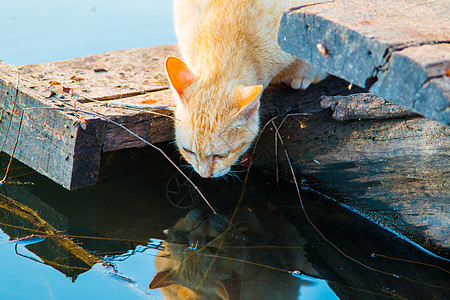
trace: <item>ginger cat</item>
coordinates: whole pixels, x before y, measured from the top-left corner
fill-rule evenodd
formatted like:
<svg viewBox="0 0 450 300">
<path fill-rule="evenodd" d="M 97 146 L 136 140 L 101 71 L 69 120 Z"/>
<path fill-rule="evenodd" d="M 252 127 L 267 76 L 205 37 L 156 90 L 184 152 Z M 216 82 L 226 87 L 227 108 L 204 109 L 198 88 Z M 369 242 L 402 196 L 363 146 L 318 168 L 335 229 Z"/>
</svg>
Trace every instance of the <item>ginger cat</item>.
<svg viewBox="0 0 450 300">
<path fill-rule="evenodd" d="M 229 172 L 232 165 L 248 150 L 259 131 L 259 113 L 260 97 L 264 88 L 271 83 L 286 83 L 295 89 L 304 88 L 325 78 L 325 73 L 281 50 L 277 43 L 277 34 L 282 12 L 291 7 L 313 3 L 321 1 L 293 0 L 174 0 L 174 17 L 175 29 L 184 61 L 175 57 L 168 57 L 166 61 L 166 71 L 176 99 L 175 123 L 176 141 L 181 154 L 200 176 L 205 178 L 222 176 Z"/>
<path fill-rule="evenodd" d="M 160 288 L 165 300 L 186 299 L 223 299 L 227 300 L 252 299 L 298 299 L 301 286 L 304 282 L 285 272 L 271 268 L 286 270 L 301 270 L 310 274 L 318 274 L 307 260 L 303 248 L 306 242 L 299 234 L 297 230 L 274 206 L 267 202 L 260 202 L 240 208 L 234 219 L 234 226 L 228 229 L 228 223 L 216 215 L 197 209 L 192 210 L 187 216 L 182 218 L 171 228 L 165 231 L 168 239 L 164 242 L 164 250 L 160 250 L 155 260 L 156 274 L 149 285 L 150 290 Z"/>
</svg>

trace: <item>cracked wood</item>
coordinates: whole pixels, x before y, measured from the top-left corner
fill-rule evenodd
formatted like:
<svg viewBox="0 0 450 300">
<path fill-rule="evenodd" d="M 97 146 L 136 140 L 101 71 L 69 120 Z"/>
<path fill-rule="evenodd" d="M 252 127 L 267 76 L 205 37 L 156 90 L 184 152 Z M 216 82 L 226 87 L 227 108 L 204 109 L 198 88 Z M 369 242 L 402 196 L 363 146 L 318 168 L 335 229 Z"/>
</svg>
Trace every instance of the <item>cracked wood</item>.
<svg viewBox="0 0 450 300">
<path fill-rule="evenodd" d="M 336 0 L 332 2 L 328 2 L 297 9 L 293 9 L 285 13 L 282 19 L 278 39 L 282 49 L 310 63 L 315 64 L 329 73 L 338 76 L 365 88 L 376 94 L 425 116 L 445 124 L 450 124 L 450 81 L 449 75 L 450 61 L 450 8 L 447 0 L 429 0 L 425 1 L 403 0 L 398 1 L 376 0 L 355 1 L 349 0 Z"/>
</svg>

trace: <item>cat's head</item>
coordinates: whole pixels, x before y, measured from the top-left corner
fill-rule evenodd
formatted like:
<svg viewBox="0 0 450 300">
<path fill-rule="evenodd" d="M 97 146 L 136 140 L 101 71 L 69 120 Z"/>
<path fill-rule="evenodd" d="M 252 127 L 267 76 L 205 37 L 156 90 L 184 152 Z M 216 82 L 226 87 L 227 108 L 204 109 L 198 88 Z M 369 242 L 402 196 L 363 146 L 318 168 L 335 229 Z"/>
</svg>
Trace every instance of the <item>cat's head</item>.
<svg viewBox="0 0 450 300">
<path fill-rule="evenodd" d="M 248 149 L 258 133 L 259 125 L 259 101 L 263 86 L 259 85 L 246 85 L 233 80 L 225 79 L 223 75 L 211 76 L 205 76 L 192 72 L 183 61 L 175 57 L 168 57 L 166 61 L 166 71 L 176 99 L 175 124 L 176 141 L 181 154 L 187 162 L 191 164 L 196 172 L 201 176 L 205 178 L 222 176 L 229 172 L 231 167 Z"/>
</svg>

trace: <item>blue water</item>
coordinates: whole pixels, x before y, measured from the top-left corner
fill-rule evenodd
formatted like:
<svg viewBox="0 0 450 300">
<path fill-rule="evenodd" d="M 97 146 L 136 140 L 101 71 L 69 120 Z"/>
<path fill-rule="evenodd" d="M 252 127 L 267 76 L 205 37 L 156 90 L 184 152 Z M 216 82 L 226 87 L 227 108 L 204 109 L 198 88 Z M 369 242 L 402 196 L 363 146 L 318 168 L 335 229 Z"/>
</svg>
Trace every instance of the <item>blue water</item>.
<svg viewBox="0 0 450 300">
<path fill-rule="evenodd" d="M 122 49 L 168 44 L 176 42 L 175 36 L 172 24 L 172 1 L 144 0 L 111 1 L 105 0 L 18 0 L 16 1 L 1 1 L 0 32 L 0 60 L 9 64 L 19 65 L 61 60 L 93 54 Z"/>
<path fill-rule="evenodd" d="M 151 299 L 160 299 L 161 295 L 158 290 L 151 291 L 147 288 L 150 275 L 155 272 L 153 262 L 156 255 L 156 250 L 148 249 L 142 252 L 138 251 L 127 259 L 116 264 L 116 271 L 101 264 L 95 264 L 91 270 L 80 275 L 74 283 L 63 274 L 48 265 L 39 263 L 29 258 L 33 258 L 39 261 L 39 257 L 27 249 L 25 245 L 17 245 L 17 250 L 22 256 L 17 255 L 15 251 L 15 242 L 9 241 L 9 237 L 0 228 L 0 266 L 2 271 L 0 277 L 0 299 L 94 299 L 134 299 L 138 298 Z M 119 274 L 125 277 L 133 276 L 133 283 L 112 274 Z M 119 255 L 116 259 L 120 259 Z"/>
<path fill-rule="evenodd" d="M 0 189 L 0 193 L 33 209 L 44 219 L 87 251 L 99 257 L 110 265 L 96 264 L 91 268 L 75 259 L 68 259 L 72 254 L 48 237 L 23 238 L 31 234 L 46 235 L 30 223 L 2 206 L 9 201 L 0 196 L 0 299 L 163 299 L 160 290 L 147 288 L 156 272 L 155 263 L 164 229 L 172 226 L 189 211 L 179 210 L 168 201 L 166 188 L 177 171 L 151 149 L 110 152 L 102 162 L 102 170 L 99 183 L 91 188 L 74 191 L 68 191 L 38 173 L 16 178 L 23 182 L 33 182 L 33 185 L 20 186 L 5 184 Z M 326 280 L 304 281 L 284 272 L 285 279 L 291 276 L 290 285 L 282 288 L 300 291 L 301 299 L 338 299 Z M 236 181 L 231 183 L 213 182 L 203 186 L 203 190 L 218 210 L 225 199 L 225 206 L 232 208 L 243 186 Z M 31 172 L 16 161 L 12 164 L 11 177 Z M 259 263 L 266 264 L 265 259 L 271 260 L 271 248 L 263 252 L 263 257 Z M 8 160 L 6 155 L 0 155 L 0 170 L 3 170 Z M 273 270 L 272 276 L 279 279 L 283 274 Z M 265 197 L 266 191 L 256 193 L 255 198 Z M 174 148 L 166 147 L 166 153 L 173 153 Z M 305 255 L 299 246 L 298 255 Z M 271 220 L 259 220 L 270 224 Z M 303 236 L 304 230 L 299 229 Z"/>
<path fill-rule="evenodd" d="M 2 1 L 0 23 L 0 60 L 9 64 L 19 65 L 62 60 L 115 50 L 139 47 L 162 45 L 176 42 L 172 24 L 172 1 L 140 0 L 117 1 L 111 0 L 79 0 L 75 1 L 61 0 L 20 0 L 18 1 Z M 15 251 L 16 243 L 9 241 L 9 236 L 0 230 L 0 299 L 93 299 L 133 299 L 138 298 L 161 299 L 159 290 L 149 291 L 148 284 L 154 271 L 154 257 L 157 251 L 153 249 L 138 251 L 127 259 L 116 264 L 116 271 L 126 277 L 132 276 L 134 283 L 128 282 L 112 274 L 111 268 L 97 264 L 91 270 L 80 275 L 74 283 L 62 273 L 48 265 L 39 263 L 27 257 L 41 260 L 23 244 L 17 245 L 18 252 L 24 256 L 17 255 Z"/>
</svg>

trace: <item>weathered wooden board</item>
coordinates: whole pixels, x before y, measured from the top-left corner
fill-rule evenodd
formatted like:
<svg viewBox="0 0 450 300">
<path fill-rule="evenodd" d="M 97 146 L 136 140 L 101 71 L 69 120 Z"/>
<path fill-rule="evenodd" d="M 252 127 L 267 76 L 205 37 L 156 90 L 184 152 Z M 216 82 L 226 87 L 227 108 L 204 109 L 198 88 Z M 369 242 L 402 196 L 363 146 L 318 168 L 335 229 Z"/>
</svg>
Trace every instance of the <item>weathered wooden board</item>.
<svg viewBox="0 0 450 300">
<path fill-rule="evenodd" d="M 360 213 L 385 226 L 436 252 L 443 251 L 448 255 L 449 249 L 450 229 L 449 225 L 450 215 L 449 197 L 450 193 L 450 128 L 437 122 L 422 118 L 397 118 L 386 120 L 375 120 L 371 119 L 342 121 L 335 120 L 329 110 L 322 110 L 309 117 L 292 116 L 286 119 L 280 130 L 281 135 L 297 175 L 306 179 L 310 186 L 332 195 Z M 283 177 L 292 179 L 283 148 L 279 141 L 277 157 L 275 157 L 274 130 L 269 128 L 262 136 L 254 159 L 255 165 L 274 174 L 277 167 L 274 160 L 278 159 L 278 168 Z M 355 101 L 357 94 L 347 97 L 336 97 Z M 361 98 L 366 98 L 367 94 L 361 94 Z M 359 105 L 348 105 L 348 109 Z"/>
<path fill-rule="evenodd" d="M 450 80 L 449 75 L 450 59 L 450 6 L 447 0 L 429 0 L 425 1 L 405 0 L 396 1 L 376 0 L 353 1 L 349 0 L 335 0 L 335 1 L 299 8 L 295 8 L 285 13 L 281 22 L 278 40 L 282 49 L 306 61 L 316 65 L 331 74 L 341 77 L 389 100 L 444 124 L 450 124 Z"/>
<path fill-rule="evenodd" d="M 112 121 L 116 122 L 122 125 L 147 141 L 153 143 L 170 141 L 174 140 L 171 111 L 165 110 L 149 110 L 146 112 L 141 109 L 118 108 L 117 104 L 122 103 L 138 105 L 156 105 L 161 106 L 174 107 L 172 92 L 168 89 L 166 89 L 137 96 L 110 101 L 102 101 L 103 103 L 94 102 L 86 103 L 83 107 L 99 114 L 106 116 Z M 106 127 L 103 151 L 111 151 L 128 148 L 148 146 L 147 144 L 133 136 L 122 128 L 108 121 Z M 111 102 L 115 103 L 113 106 Z"/>
<path fill-rule="evenodd" d="M 180 55 L 176 45 L 166 45 L 168 46 L 151 47 L 122 50 L 61 61 L 20 66 L 21 72 L 39 80 L 43 85 L 52 83 L 55 91 L 61 90 L 63 86 L 72 89 L 74 94 L 96 100 L 114 100 L 169 88 L 169 84 L 165 76 L 164 65 L 165 58 L 169 55 Z"/>
<path fill-rule="evenodd" d="M 12 155 L 17 137 L 19 137 L 14 153 L 14 157 L 70 190 L 90 186 L 96 183 L 100 166 L 100 156 L 102 152 L 134 147 L 141 147 L 147 145 L 108 120 L 122 124 L 150 143 L 173 140 L 170 111 L 160 110 L 156 114 L 141 110 L 132 110 L 111 105 L 107 106 L 108 100 L 123 101 L 127 103 L 173 106 L 168 83 L 164 78 L 163 61 L 169 55 L 178 55 L 178 49 L 176 45 L 163 46 L 117 51 L 64 61 L 30 65 L 15 67 L 0 63 L 0 107 L 2 114 L 0 125 L 0 141 L 4 145 L 1 150 Z M 24 116 L 21 123 L 22 110 Z"/>
<path fill-rule="evenodd" d="M 89 120 L 89 126 L 84 130 L 77 121 L 84 114 L 76 114 L 63 111 L 65 104 L 61 104 L 55 96 L 45 98 L 36 88 L 40 84 L 27 76 L 18 74 L 17 68 L 0 63 L 0 107 L 1 111 L 0 134 L 1 150 L 9 154 L 14 153 L 14 157 L 61 184 L 66 188 L 73 189 L 94 184 L 97 179 L 104 129 L 104 125 L 99 119 L 86 116 Z"/>
<path fill-rule="evenodd" d="M 51 86 L 53 90 L 61 93 L 63 87 L 70 88 L 71 98 L 77 99 L 77 107 L 108 117 L 111 121 L 118 122 L 149 142 L 154 143 L 171 140 L 173 139 L 172 127 L 167 122 L 171 117 L 168 111 L 145 112 L 141 109 L 135 109 L 119 108 L 107 101 L 121 102 L 132 104 L 156 105 L 173 107 L 174 105 L 167 80 L 165 76 L 164 65 L 165 58 L 170 55 L 180 55 L 177 45 L 162 46 L 114 51 L 86 57 L 76 58 L 64 61 L 22 66 L 21 69 L 28 74 L 40 79 L 41 83 L 48 84 L 53 81 L 61 84 Z M 146 146 L 146 144 L 111 122 L 106 122 L 104 142 L 102 146 L 102 151 L 111 151 L 126 148 Z"/>
</svg>

